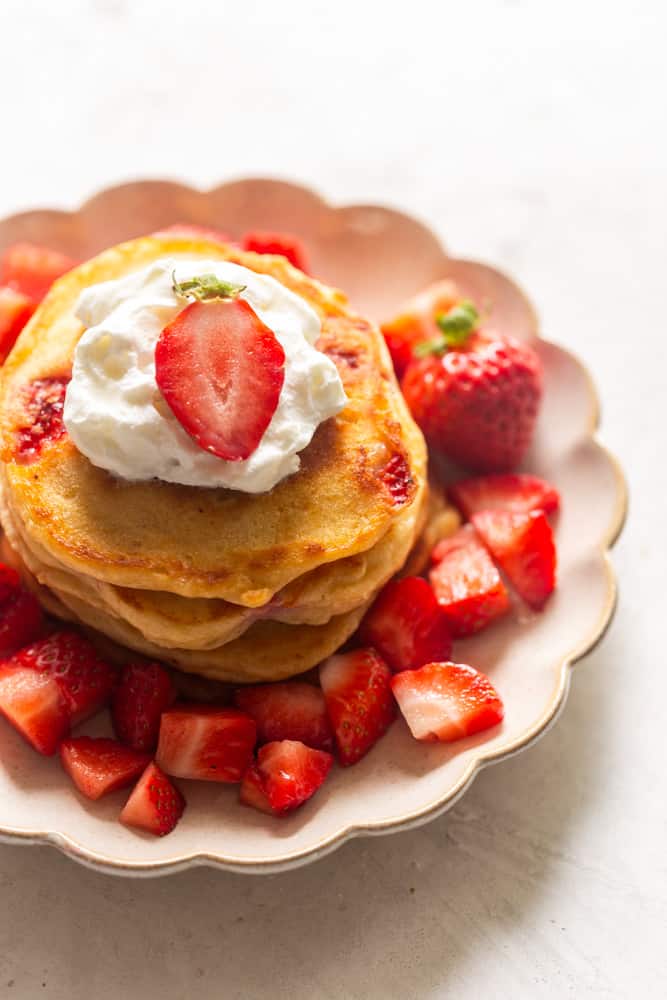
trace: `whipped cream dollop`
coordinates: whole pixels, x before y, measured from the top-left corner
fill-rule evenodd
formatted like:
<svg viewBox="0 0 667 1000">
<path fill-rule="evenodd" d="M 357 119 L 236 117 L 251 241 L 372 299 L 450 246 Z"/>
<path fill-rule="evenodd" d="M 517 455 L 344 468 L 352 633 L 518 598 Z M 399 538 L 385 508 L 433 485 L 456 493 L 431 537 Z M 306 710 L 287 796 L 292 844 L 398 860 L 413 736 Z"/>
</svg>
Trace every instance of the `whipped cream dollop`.
<svg viewBox="0 0 667 1000">
<path fill-rule="evenodd" d="M 94 464 L 128 481 L 156 479 L 189 486 L 222 487 L 252 493 L 267 491 L 300 468 L 299 453 L 309 444 L 319 424 L 342 410 L 347 400 L 335 363 L 314 347 L 320 333 L 320 319 L 307 303 L 273 278 L 226 261 L 165 257 L 132 274 L 84 289 L 78 301 L 75 314 L 88 327 L 76 347 L 72 375 L 65 398 L 64 423 L 76 447 Z M 285 355 L 285 376 L 278 405 L 257 449 L 244 461 L 225 461 L 202 449 L 185 431 L 160 393 L 155 377 L 155 347 L 161 331 L 189 302 L 175 295 L 172 278 L 180 282 L 210 272 L 221 280 L 247 286 L 241 294 L 282 345 Z"/>
</svg>

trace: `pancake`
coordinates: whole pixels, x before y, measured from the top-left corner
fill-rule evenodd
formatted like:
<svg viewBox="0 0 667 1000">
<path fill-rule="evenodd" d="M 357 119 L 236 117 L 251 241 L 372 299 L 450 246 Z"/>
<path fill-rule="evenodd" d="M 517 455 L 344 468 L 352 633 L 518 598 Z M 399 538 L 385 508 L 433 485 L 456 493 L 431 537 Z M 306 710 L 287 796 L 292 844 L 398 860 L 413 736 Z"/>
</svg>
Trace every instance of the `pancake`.
<svg viewBox="0 0 667 1000">
<path fill-rule="evenodd" d="M 344 297 L 300 273 L 281 258 L 251 254 L 206 241 L 171 238 L 146 238 L 123 244 L 80 266 L 59 280 L 22 333 L 5 366 L 0 393 L 0 425 L 5 489 L 10 507 L 29 538 L 65 571 L 120 587 L 180 595 L 189 598 L 218 598 L 253 610 L 267 605 L 277 592 L 316 568 L 368 551 L 388 532 L 400 511 L 414 503 L 419 492 L 419 467 L 425 466 L 425 446 L 398 389 L 379 329 L 347 308 Z M 301 470 L 264 494 L 252 495 L 226 490 L 178 486 L 156 481 L 136 483 L 115 479 L 79 453 L 66 434 L 45 446 L 31 464 L 22 464 L 17 453 L 17 434 L 34 420 L 27 412 L 27 396 L 33 381 L 68 375 L 82 326 L 72 311 L 83 287 L 130 273 L 163 256 L 179 256 L 227 259 L 272 276 L 301 296 L 317 311 L 323 325 L 318 347 L 336 363 L 349 401 L 342 413 L 321 425 L 303 454 Z"/>
</svg>

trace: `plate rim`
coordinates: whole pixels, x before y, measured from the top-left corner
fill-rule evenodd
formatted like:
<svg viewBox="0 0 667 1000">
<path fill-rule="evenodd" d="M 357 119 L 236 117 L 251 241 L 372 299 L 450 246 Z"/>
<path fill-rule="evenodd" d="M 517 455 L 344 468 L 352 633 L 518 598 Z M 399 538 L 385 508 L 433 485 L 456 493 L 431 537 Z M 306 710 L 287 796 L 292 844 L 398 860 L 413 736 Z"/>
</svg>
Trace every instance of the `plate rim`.
<svg viewBox="0 0 667 1000">
<path fill-rule="evenodd" d="M 622 532 L 628 513 L 629 498 L 626 478 L 618 459 L 600 439 L 600 401 L 593 377 L 587 367 L 574 353 L 540 336 L 539 320 L 535 309 L 521 288 L 512 282 L 532 315 L 537 340 L 565 357 L 584 374 L 589 404 L 588 426 L 582 429 L 582 438 L 593 443 L 612 469 L 615 485 L 614 514 L 594 552 L 601 560 L 606 582 L 605 601 L 594 628 L 554 665 L 558 679 L 548 705 L 537 721 L 513 740 L 485 753 L 481 748 L 452 787 L 428 804 L 396 817 L 368 823 L 347 823 L 310 846 L 275 856 L 250 859 L 218 852 L 198 851 L 183 853 L 153 861 L 127 861 L 86 847 L 73 837 L 54 830 L 25 829 L 0 824 L 0 843 L 51 846 L 84 866 L 103 873 L 137 877 L 156 877 L 203 866 L 222 871 L 249 874 L 273 874 L 306 865 L 331 853 L 348 841 L 359 836 L 379 836 L 415 828 L 443 815 L 463 796 L 479 773 L 487 767 L 507 759 L 530 747 L 555 724 L 566 703 L 574 666 L 602 640 L 612 621 L 617 604 L 618 584 L 610 552 Z M 104 196 L 157 184 L 184 189 L 203 198 L 212 197 L 229 188 L 250 183 L 283 187 L 300 196 L 306 196 L 326 211 L 380 210 L 420 228 L 442 252 L 443 256 L 449 256 L 442 242 L 429 226 L 419 218 L 389 206 L 364 203 L 334 205 L 310 187 L 274 177 L 251 176 L 236 178 L 204 190 L 180 181 L 146 178 L 103 188 L 90 196 L 76 210 L 30 209 L 2 218 L 0 226 L 20 224 L 22 220 L 44 213 L 66 216 L 78 215 Z"/>
</svg>

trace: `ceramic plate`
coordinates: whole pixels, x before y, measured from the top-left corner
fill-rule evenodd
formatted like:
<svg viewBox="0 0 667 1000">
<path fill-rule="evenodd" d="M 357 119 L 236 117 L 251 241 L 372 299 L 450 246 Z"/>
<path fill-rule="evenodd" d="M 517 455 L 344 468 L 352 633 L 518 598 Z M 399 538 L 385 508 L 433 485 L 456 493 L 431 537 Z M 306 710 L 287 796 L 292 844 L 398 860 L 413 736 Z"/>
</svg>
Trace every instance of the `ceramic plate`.
<svg viewBox="0 0 667 1000">
<path fill-rule="evenodd" d="M 451 807 L 481 768 L 528 747 L 555 720 L 566 699 L 572 664 L 597 642 L 614 612 L 615 584 L 607 552 L 621 529 L 626 503 L 624 480 L 617 464 L 596 440 L 597 402 L 590 376 L 574 357 L 554 344 L 536 339 L 546 375 L 545 401 L 537 435 L 525 467 L 555 483 L 562 495 L 562 510 L 556 526 L 559 561 L 559 588 L 541 615 L 513 616 L 480 636 L 457 643 L 456 656 L 486 671 L 506 702 L 506 718 L 499 728 L 452 745 L 418 744 L 400 720 L 360 764 L 347 770 L 337 768 L 317 796 L 290 818 L 277 820 L 238 805 L 238 788 L 191 782 L 187 789 L 188 809 L 175 832 L 161 840 L 129 832 L 116 821 L 126 793 L 118 793 L 92 804 L 78 798 L 56 760 L 38 757 L 6 724 L 0 729 L 0 835 L 8 840 L 52 844 L 78 861 L 109 872 L 152 876 L 202 864 L 243 872 L 272 872 L 313 861 L 355 835 L 388 833 L 423 823 Z M 359 310 L 381 321 L 403 299 L 436 279 L 452 276 L 471 297 L 491 304 L 495 326 L 525 338 L 537 338 L 536 315 L 523 293 L 507 277 L 484 265 L 450 258 L 432 232 L 409 216 L 377 206 L 333 207 L 302 187 L 274 181 L 244 180 L 203 193 L 178 184 L 154 181 L 128 184 L 102 192 L 75 212 L 33 211 L 0 221 L 0 248 L 20 239 L 43 243 L 83 259 L 115 243 L 179 221 L 218 227 L 236 237 L 249 227 L 293 231 L 305 240 L 314 274 L 344 289 Z"/>
</svg>

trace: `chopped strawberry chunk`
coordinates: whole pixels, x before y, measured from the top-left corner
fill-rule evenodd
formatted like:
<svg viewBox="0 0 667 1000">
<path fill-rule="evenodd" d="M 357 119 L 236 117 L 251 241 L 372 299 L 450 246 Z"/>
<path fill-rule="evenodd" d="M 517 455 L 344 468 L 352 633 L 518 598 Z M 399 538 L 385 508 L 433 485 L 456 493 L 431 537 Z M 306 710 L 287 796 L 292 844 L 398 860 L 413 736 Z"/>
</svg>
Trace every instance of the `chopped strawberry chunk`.
<svg viewBox="0 0 667 1000">
<path fill-rule="evenodd" d="M 480 512 L 473 516 L 473 524 L 494 557 L 524 601 L 536 610 L 540 610 L 555 587 L 556 555 L 552 529 L 543 511 L 534 511 L 530 513 L 518 513 L 498 510 Z"/>
<path fill-rule="evenodd" d="M 406 503 L 414 491 L 414 481 L 408 460 L 404 454 L 396 453 L 391 458 L 382 471 L 381 478 L 391 497 L 394 504 L 399 505 Z"/>
<path fill-rule="evenodd" d="M 176 236 L 190 239 L 207 240 L 212 242 L 227 243 L 231 243 L 231 237 L 224 232 L 213 228 L 206 227 L 191 223 L 174 223 L 151 234 L 156 237 L 163 237 Z"/>
<path fill-rule="evenodd" d="M 183 428 L 201 448 L 226 461 L 246 460 L 257 448 L 276 410 L 285 377 L 285 357 L 283 349 L 275 335 L 261 320 L 245 300 L 236 298 L 191 303 L 161 332 L 155 351 L 156 381 L 166 401 Z"/>
<path fill-rule="evenodd" d="M 0 287 L 0 364 L 4 363 L 19 334 L 35 310 L 36 306 L 32 299 L 20 292 L 8 287 Z"/>
<path fill-rule="evenodd" d="M 354 764 L 363 757 L 384 733 L 395 717 L 395 707 L 390 688 L 391 670 L 374 649 L 359 649 L 346 653 L 335 654 L 320 666 L 320 680 L 326 701 L 328 714 L 333 725 L 339 762 L 344 766 Z"/>
<path fill-rule="evenodd" d="M 447 618 L 438 604 L 433 590 L 424 579 L 417 577 L 407 577 L 389 583 L 381 593 L 362 623 L 360 634 L 363 643 L 375 647 L 394 671 L 416 668 L 427 662 L 448 659 L 451 654 L 452 642 Z"/>
<path fill-rule="evenodd" d="M 452 634 L 456 637 L 464 637 L 480 630 L 496 618 L 506 613 L 510 607 L 509 596 L 497 569 L 472 527 L 467 524 L 454 535 L 441 541 L 433 550 L 431 558 L 436 564 L 428 575 L 439 604 L 447 618 Z"/>
<path fill-rule="evenodd" d="M 244 804 L 271 815 L 275 815 L 263 786 L 263 782 L 256 764 L 252 764 L 245 773 L 242 780 L 240 788 L 240 801 Z"/>
<path fill-rule="evenodd" d="M 325 780 L 333 763 L 333 757 L 330 753 L 309 747 L 299 741 L 283 740 L 269 743 L 260 748 L 256 764 L 250 768 L 250 776 L 246 773 L 241 791 L 242 801 L 261 809 L 279 815 L 285 814 L 301 805 L 313 795 Z"/>
<path fill-rule="evenodd" d="M 76 265 L 77 261 L 57 251 L 30 243 L 17 243 L 7 248 L 0 259 L 0 285 L 5 285 L 21 293 L 37 303 L 41 302 L 54 281 Z"/>
<path fill-rule="evenodd" d="M 186 804 L 183 796 L 157 764 L 151 762 L 145 770 L 137 783 L 120 815 L 120 821 L 126 825 L 160 836 L 164 836 L 172 831 L 183 814 Z"/>
<path fill-rule="evenodd" d="M 175 686 L 170 674 L 163 666 L 157 663 L 134 663 L 126 665 L 122 670 L 119 681 L 113 695 L 111 711 L 114 730 L 119 740 L 136 750 L 145 751 L 153 751 L 157 746 L 161 715 L 173 702 L 176 696 Z"/>
<path fill-rule="evenodd" d="M 8 657 L 23 646 L 32 641 L 40 634 L 44 621 L 41 607 L 33 594 L 19 586 L 15 590 L 8 592 L 0 604 L 0 657 Z"/>
<path fill-rule="evenodd" d="M 333 746 L 333 734 L 327 713 L 325 700 L 321 689 L 305 682 L 294 681 L 249 686 L 237 689 L 235 696 L 235 705 L 254 719 L 257 726 L 257 739 L 260 744 L 285 740 L 299 741 L 316 749 L 331 750 Z"/>
<path fill-rule="evenodd" d="M 239 782 L 252 761 L 253 750 L 256 740 L 256 726 L 254 720 L 248 715 L 235 709 L 204 705 L 193 705 L 188 704 L 171 708 L 162 714 L 156 760 L 165 772 L 178 777 L 223 782 Z"/>
<path fill-rule="evenodd" d="M 16 430 L 16 447 L 15 451 L 17 460 L 23 464 L 29 464 L 37 459 L 43 447 L 60 439 L 66 432 L 63 420 L 63 413 L 66 391 L 70 378 L 69 376 L 38 379 L 23 387 L 24 407 L 27 423 Z"/>
<path fill-rule="evenodd" d="M 0 711 L 29 744 L 41 754 L 48 755 L 55 753 L 59 743 L 69 730 L 69 717 L 61 690 L 55 679 L 26 667 L 16 666 L 10 662 L 0 665 Z"/>
<path fill-rule="evenodd" d="M 51 676 L 59 684 L 72 727 L 93 715 L 108 702 L 117 677 L 116 669 L 100 658 L 93 645 L 79 633 L 72 631 L 59 631 L 20 650 L 9 662 Z"/>
<path fill-rule="evenodd" d="M 415 671 L 408 671 L 395 675 L 392 681 L 392 690 L 414 738 L 424 741 L 453 741 L 487 729 L 502 721 L 504 714 L 503 703 L 489 680 L 484 674 L 467 665 L 448 662 L 428 664 Z"/>
<path fill-rule="evenodd" d="M 414 348 L 419 344 L 434 337 L 437 333 L 436 316 L 441 313 L 446 313 L 460 300 L 461 296 L 455 285 L 450 280 L 444 280 L 431 286 L 403 305 L 394 319 L 382 324 L 382 331 L 389 350 L 397 377 L 401 379 L 413 357 Z"/>
<path fill-rule="evenodd" d="M 294 266 L 305 273 L 309 273 L 309 266 L 305 248 L 299 238 L 290 234 L 265 231 L 251 231 L 244 234 L 242 238 L 242 248 L 247 251 L 251 251 L 260 254 L 271 254 L 284 256 Z"/>
<path fill-rule="evenodd" d="M 534 510 L 542 510 L 547 514 L 557 511 L 560 505 L 560 498 L 556 489 L 543 479 L 529 474 L 498 474 L 462 480 L 448 487 L 448 494 L 465 517 L 469 519 L 478 511 L 503 509 L 518 513 L 527 513 Z"/>
<path fill-rule="evenodd" d="M 111 739 L 82 736 L 65 739 L 60 746 L 60 755 L 63 766 L 80 792 L 86 797 L 95 800 L 108 793 L 131 784 L 143 773 L 150 761 L 150 755 L 133 750 Z"/>
</svg>

